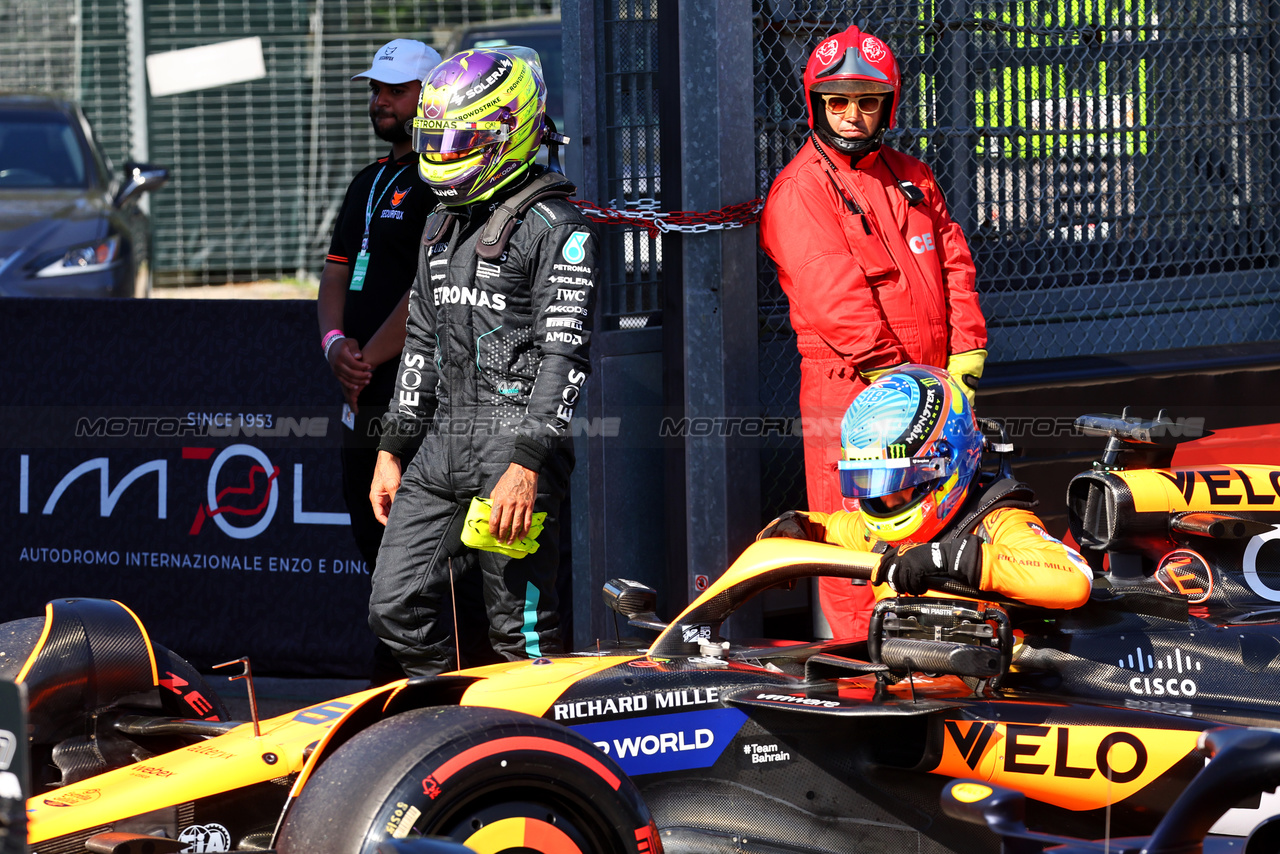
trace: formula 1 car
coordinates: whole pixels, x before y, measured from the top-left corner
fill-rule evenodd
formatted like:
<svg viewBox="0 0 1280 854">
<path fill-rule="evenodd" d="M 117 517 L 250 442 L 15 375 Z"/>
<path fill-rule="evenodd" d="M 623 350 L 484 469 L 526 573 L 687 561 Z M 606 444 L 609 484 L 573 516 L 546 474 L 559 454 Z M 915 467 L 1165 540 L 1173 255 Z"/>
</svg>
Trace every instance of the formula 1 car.
<svg viewBox="0 0 1280 854">
<path fill-rule="evenodd" d="M 623 579 L 605 585 L 605 601 L 633 625 L 658 632 L 642 653 L 621 643 L 587 653 L 491 665 L 360 692 L 266 721 L 230 722 L 210 688 L 180 658 L 156 645 L 126 607 L 102 600 L 58 600 L 41 619 L 0 627 L 0 676 L 26 685 L 32 713 L 33 795 L 28 802 L 28 837 L 35 852 L 276 850 L 282 854 L 367 854 L 417 838 L 444 837 L 480 852 L 712 852 L 995 851 L 1000 839 L 941 810 L 938 799 L 952 778 L 975 778 L 1025 794 L 1028 821 L 1064 836 L 1148 835 L 1205 763 L 1195 746 L 1206 729 L 1278 725 L 1280 698 L 1273 689 L 1280 646 L 1280 561 L 1270 543 L 1280 537 L 1280 469 L 1252 466 L 1168 467 L 1177 438 L 1164 417 L 1087 416 L 1079 428 L 1109 438 L 1104 458 L 1072 482 L 1068 495 L 1072 535 L 1099 575 L 1090 602 L 1070 612 L 1028 608 L 939 579 L 933 597 L 883 600 L 875 610 L 869 640 L 798 643 L 724 639 L 721 627 L 737 607 L 764 590 L 815 575 L 867 580 L 879 558 L 820 543 L 783 539 L 757 541 L 670 624 L 654 615 L 654 591 Z M 1243 835 L 1280 808 L 1260 795 L 1218 820 L 1215 832 Z"/>
<path fill-rule="evenodd" d="M 942 808 L 947 815 L 985 826 L 1002 837 L 1003 851 L 1034 854 L 1052 846 L 1056 854 L 1093 854 L 1097 852 L 1123 854 L 1182 854 L 1205 851 L 1215 854 L 1227 854 L 1241 850 L 1239 839 L 1209 836 L 1211 827 L 1239 801 L 1274 789 L 1280 782 L 1280 731 L 1253 729 L 1215 729 L 1206 731 L 1200 741 L 1200 751 L 1212 759 L 1171 806 L 1151 836 L 1094 840 L 1073 839 L 1030 830 L 1024 825 L 1025 797 L 1021 792 L 970 780 L 957 780 L 947 785 L 942 796 Z M 1242 849 L 1249 854 L 1275 851 L 1280 840 L 1280 820 L 1273 816 L 1252 831 Z"/>
</svg>

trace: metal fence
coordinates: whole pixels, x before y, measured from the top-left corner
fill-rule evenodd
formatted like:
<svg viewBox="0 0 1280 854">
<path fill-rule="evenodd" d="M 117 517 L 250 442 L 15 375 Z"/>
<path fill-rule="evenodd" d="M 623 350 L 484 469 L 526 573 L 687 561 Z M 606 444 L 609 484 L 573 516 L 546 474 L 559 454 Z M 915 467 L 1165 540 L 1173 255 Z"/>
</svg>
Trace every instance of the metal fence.
<svg viewBox="0 0 1280 854">
<path fill-rule="evenodd" d="M 762 196 L 808 132 L 801 80 L 808 54 L 824 36 L 856 23 L 893 46 L 905 80 L 898 126 L 887 142 L 930 163 L 973 249 L 993 360 L 1004 361 L 1229 344 L 1280 338 L 1280 250 L 1276 219 L 1280 188 L 1280 87 L 1280 5 L 1266 0 L 919 0 L 851 3 L 759 0 L 755 3 L 758 190 Z M 762 404 L 769 413 L 794 414 L 799 372 L 784 299 L 771 264 L 760 258 Z M 803 502 L 799 442 L 780 441 L 763 455 L 767 513 Z"/>
<path fill-rule="evenodd" d="M 658 0 L 616 0 L 605 4 L 598 50 L 602 81 L 598 96 L 604 116 L 600 185 L 607 203 L 614 209 L 654 203 L 661 197 L 659 162 L 660 144 L 658 74 Z M 660 323 L 661 241 L 649 238 L 643 230 L 620 226 L 601 226 L 606 245 L 602 254 L 604 287 L 600 295 L 600 313 L 606 328 L 639 329 Z"/>
<path fill-rule="evenodd" d="M 172 169 L 171 183 L 151 198 L 157 284 L 201 284 L 318 274 L 342 194 L 354 173 L 386 149 L 373 135 L 367 118 L 367 87 L 348 78 L 366 68 L 377 47 L 394 37 L 416 37 L 442 50 L 457 28 L 471 23 L 560 13 L 557 0 L 149 0 L 8 0 L 0 6 L 0 75 L 4 88 L 52 91 L 80 100 L 109 156 L 119 165 L 143 145 L 150 161 Z M 261 37 L 267 77 L 246 83 L 145 99 L 147 121 L 130 127 L 129 38 L 141 38 L 146 55 L 252 36 Z M 131 37 L 128 18 L 132 8 L 142 19 Z"/>
</svg>

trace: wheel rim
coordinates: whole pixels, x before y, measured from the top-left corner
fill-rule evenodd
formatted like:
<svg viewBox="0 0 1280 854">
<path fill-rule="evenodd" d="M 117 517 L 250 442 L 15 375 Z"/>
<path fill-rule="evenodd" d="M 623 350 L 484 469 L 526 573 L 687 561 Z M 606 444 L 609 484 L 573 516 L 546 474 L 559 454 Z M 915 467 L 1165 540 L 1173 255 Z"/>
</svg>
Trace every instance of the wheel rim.
<svg viewBox="0 0 1280 854">
<path fill-rule="evenodd" d="M 616 850 L 616 840 L 599 822 L 589 805 L 568 793 L 556 790 L 552 782 L 508 781 L 498 786 L 491 786 L 470 793 L 425 827 L 413 827 L 424 835 L 445 836 L 470 848 L 478 854 L 591 854 Z"/>
</svg>

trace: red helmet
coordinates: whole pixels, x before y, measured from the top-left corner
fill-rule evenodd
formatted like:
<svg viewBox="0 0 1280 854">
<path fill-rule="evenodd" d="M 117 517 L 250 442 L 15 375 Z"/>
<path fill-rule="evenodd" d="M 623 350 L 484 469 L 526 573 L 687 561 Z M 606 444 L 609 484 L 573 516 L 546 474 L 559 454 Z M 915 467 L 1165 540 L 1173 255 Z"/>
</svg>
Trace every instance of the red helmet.
<svg viewBox="0 0 1280 854">
<path fill-rule="evenodd" d="M 808 95 L 809 127 L 819 132 L 825 141 L 835 143 L 840 150 L 862 148 L 873 150 L 867 143 L 872 141 L 876 148 L 884 131 L 893 127 L 901 90 L 901 77 L 894 54 L 885 42 L 853 26 L 824 40 L 812 52 L 805 69 L 804 86 Z M 821 93 L 887 91 L 891 89 L 892 95 L 888 108 L 887 121 L 883 121 L 872 140 L 861 140 L 862 146 L 851 146 L 850 141 L 841 139 L 826 127 L 825 115 L 819 102 Z M 821 121 L 815 120 L 818 115 L 824 116 Z"/>
</svg>

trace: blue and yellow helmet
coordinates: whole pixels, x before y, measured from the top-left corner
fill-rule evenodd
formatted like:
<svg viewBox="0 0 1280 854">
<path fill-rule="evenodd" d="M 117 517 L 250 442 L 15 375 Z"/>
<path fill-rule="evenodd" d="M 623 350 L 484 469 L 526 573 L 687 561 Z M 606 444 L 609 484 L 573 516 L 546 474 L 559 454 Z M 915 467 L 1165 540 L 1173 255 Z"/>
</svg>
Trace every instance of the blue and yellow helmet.
<svg viewBox="0 0 1280 854">
<path fill-rule="evenodd" d="M 965 395 L 955 380 L 943 369 L 920 365 L 909 365 L 880 377 L 857 396 L 843 418 L 841 433 L 843 458 L 839 465 L 842 494 L 857 499 L 868 528 L 877 538 L 893 543 L 908 540 L 925 543 L 945 527 L 963 502 L 967 488 L 980 467 L 983 439 Z"/>
</svg>

